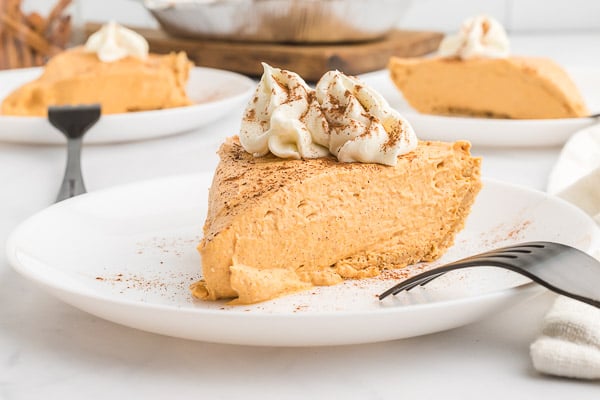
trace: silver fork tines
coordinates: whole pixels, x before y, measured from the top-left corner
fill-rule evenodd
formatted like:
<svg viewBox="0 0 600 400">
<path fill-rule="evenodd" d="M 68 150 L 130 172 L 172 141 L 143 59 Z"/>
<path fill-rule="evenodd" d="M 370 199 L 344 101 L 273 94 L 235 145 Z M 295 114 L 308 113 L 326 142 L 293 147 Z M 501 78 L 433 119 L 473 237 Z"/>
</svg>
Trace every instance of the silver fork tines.
<svg viewBox="0 0 600 400">
<path fill-rule="evenodd" d="M 507 269 L 523 275 L 545 287 L 559 294 L 567 296 L 594 306 L 600 308 L 600 262 L 584 252 L 573 247 L 558 243 L 541 241 L 523 243 L 497 249 L 472 256 L 435 268 L 412 277 L 392 287 L 379 295 L 380 300 L 390 295 L 395 295 L 402 291 L 408 291 L 419 285 L 423 286 L 446 273 L 454 270 L 472 267 L 491 266 Z"/>
</svg>

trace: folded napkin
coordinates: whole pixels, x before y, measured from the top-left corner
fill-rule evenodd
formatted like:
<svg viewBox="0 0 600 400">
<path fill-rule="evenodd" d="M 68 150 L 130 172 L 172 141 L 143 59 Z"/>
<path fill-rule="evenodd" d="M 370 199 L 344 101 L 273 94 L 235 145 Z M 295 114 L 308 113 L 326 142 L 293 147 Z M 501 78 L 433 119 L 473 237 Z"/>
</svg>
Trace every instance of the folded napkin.
<svg viewBox="0 0 600 400">
<path fill-rule="evenodd" d="M 585 379 L 600 379 L 600 310 L 592 306 L 563 296 L 559 296 L 545 317 L 543 325 L 542 335 L 532 343 L 530 350 L 534 366 L 537 370 L 543 373 L 567 377 Z"/>
<path fill-rule="evenodd" d="M 559 296 L 544 319 L 541 336 L 532 343 L 530 349 L 534 367 L 542 373 L 580 379 L 600 379 L 600 309 L 592 306 L 563 296 Z M 600 123 L 574 135 L 565 145 L 549 179 L 548 192 L 553 193 L 576 205 L 589 214 L 600 224 Z M 600 259 L 600 248 L 593 256 Z"/>
</svg>

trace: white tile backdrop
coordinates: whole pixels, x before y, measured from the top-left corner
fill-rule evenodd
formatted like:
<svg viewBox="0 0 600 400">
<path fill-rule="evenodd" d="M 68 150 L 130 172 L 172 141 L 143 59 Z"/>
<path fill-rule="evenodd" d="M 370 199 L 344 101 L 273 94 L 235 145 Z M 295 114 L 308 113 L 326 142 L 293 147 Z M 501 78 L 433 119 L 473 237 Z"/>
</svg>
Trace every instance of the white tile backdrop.
<svg viewBox="0 0 600 400">
<path fill-rule="evenodd" d="M 494 16 L 503 23 L 510 32 L 556 31 L 575 30 L 575 31 L 600 30 L 600 0 L 400 0 L 396 1 L 411 1 L 411 7 L 400 21 L 400 26 L 415 29 L 428 29 L 446 31 L 455 31 L 462 20 L 468 16 L 484 13 Z M 155 22 L 139 1 L 131 0 L 79 0 L 82 17 L 86 20 L 104 21 L 112 18 L 122 23 L 140 26 L 156 26 Z M 26 0 L 31 4 L 45 8 L 55 1 L 43 0 Z"/>
<path fill-rule="evenodd" d="M 494 17 L 500 21 L 507 29 L 506 23 L 509 19 L 508 4 L 509 0 L 411 0 L 411 6 L 407 13 L 400 21 L 400 26 L 411 29 L 417 29 L 438 30 L 448 32 L 452 32 L 457 30 L 463 20 L 467 17 L 480 14 L 486 14 Z"/>
<path fill-rule="evenodd" d="M 563 31 L 566 30 L 600 30 L 600 0 L 505 0 L 509 2 L 510 14 L 509 20 L 510 28 L 515 31 L 528 31 L 551 30 Z"/>
</svg>

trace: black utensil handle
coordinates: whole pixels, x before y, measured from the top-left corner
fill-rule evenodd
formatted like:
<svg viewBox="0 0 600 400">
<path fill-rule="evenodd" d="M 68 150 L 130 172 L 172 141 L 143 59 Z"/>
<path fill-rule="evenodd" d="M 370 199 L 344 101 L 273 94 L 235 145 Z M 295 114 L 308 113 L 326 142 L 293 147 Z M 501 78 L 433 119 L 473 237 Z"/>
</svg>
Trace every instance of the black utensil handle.
<svg viewBox="0 0 600 400">
<path fill-rule="evenodd" d="M 67 150 L 67 162 L 64 177 L 56 201 L 61 201 L 80 194 L 86 193 L 86 191 L 81 170 L 81 156 L 82 138 L 68 139 Z"/>
<path fill-rule="evenodd" d="M 81 154 L 83 135 L 100 119 L 101 113 L 101 108 L 100 104 L 91 104 L 87 105 L 65 106 L 52 106 L 48 108 L 48 119 L 51 124 L 64 134 L 67 139 L 67 163 L 64 177 L 56 201 L 61 201 L 86 192 L 81 169 Z"/>
</svg>

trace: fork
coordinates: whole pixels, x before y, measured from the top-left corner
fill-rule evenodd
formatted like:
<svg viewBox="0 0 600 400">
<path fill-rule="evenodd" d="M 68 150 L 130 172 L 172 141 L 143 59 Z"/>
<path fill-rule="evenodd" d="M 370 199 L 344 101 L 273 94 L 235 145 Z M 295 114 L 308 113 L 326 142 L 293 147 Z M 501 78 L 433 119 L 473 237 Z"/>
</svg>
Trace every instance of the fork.
<svg viewBox="0 0 600 400">
<path fill-rule="evenodd" d="M 83 135 L 99 120 L 101 113 L 101 108 L 99 104 L 94 104 L 90 105 L 68 106 L 52 106 L 48 108 L 48 118 L 51 124 L 64 134 L 67 139 L 67 163 L 65 173 L 56 201 L 58 202 L 86 192 L 81 169 L 81 148 Z"/>
<path fill-rule="evenodd" d="M 489 251 L 465 258 L 427 271 L 410 278 L 390 288 L 378 296 L 380 300 L 390 295 L 395 295 L 402 291 L 409 291 L 419 285 L 423 286 L 435 279 L 450 271 L 465 268 L 487 266 L 503 268 L 516 272 L 527 277 L 552 291 L 600 308 L 600 262 L 584 252 L 573 247 L 558 243 L 539 241 L 522 243 Z"/>
</svg>

